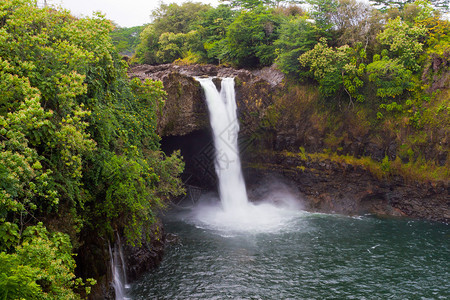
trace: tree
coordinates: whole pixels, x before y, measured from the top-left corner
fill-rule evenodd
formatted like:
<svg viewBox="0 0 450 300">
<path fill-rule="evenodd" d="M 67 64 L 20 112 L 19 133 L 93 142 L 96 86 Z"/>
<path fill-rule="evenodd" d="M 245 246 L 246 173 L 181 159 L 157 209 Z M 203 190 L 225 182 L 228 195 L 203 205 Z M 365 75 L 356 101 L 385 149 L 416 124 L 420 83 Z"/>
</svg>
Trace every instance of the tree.
<svg viewBox="0 0 450 300">
<path fill-rule="evenodd" d="M 121 28 L 116 26 L 114 30 L 110 33 L 112 41 L 116 48 L 119 53 L 124 55 L 128 55 L 130 56 L 134 54 L 137 46 L 141 40 L 139 38 L 142 31 L 146 26 L 142 25 L 143 26 L 138 26 L 127 28 Z"/>
<path fill-rule="evenodd" d="M 174 3 L 167 5 L 168 4 L 163 4 L 152 13 L 152 23 L 156 32 L 159 35 L 165 32 L 182 33 L 186 33 L 190 31 L 193 23 L 199 18 L 200 14 L 210 9 L 212 6 L 204 4 L 190 2 L 186 2 L 180 5 Z"/>
<path fill-rule="evenodd" d="M 0 105 L 0 297 L 8 299 L 28 298 L 69 299 L 80 298 L 74 292 L 82 282 L 73 275 L 75 266 L 72 254 L 72 246 L 80 245 L 79 237 L 89 235 L 106 240 L 114 238 L 116 232 L 124 233 L 129 243 L 139 244 L 146 229 L 154 220 L 156 210 L 163 206 L 169 194 L 179 194 L 183 192 L 179 176 L 184 166 L 177 153 L 168 157 L 160 151 L 159 138 L 156 132 L 156 115 L 163 104 L 165 95 L 160 82 L 128 80 L 125 66 L 113 45 L 109 34 L 114 26 L 100 14 L 91 18 L 75 18 L 66 11 L 50 8 L 37 8 L 32 0 L 7 0 L 0 2 L 0 91 L 2 95 Z"/>
<path fill-rule="evenodd" d="M 419 25 L 410 26 L 399 17 L 397 18 L 393 20 L 389 20 L 384 31 L 381 32 L 377 37 L 380 44 L 388 47 L 390 57 L 398 57 L 403 65 L 407 68 L 413 71 L 418 71 L 419 67 L 417 60 L 418 56 L 423 52 L 423 44 L 420 40 L 425 36 L 427 29 L 418 24 Z"/>
<path fill-rule="evenodd" d="M 159 45 L 158 46 L 159 36 L 152 24 L 150 24 L 141 32 L 140 37 L 140 42 L 136 48 L 135 56 L 133 56 L 133 60 L 141 64 L 154 64 L 158 63 L 158 59 L 156 55 Z"/>
<path fill-rule="evenodd" d="M 370 0 L 370 1 L 374 6 L 383 11 L 385 11 L 390 8 L 397 8 L 401 10 L 405 8 L 408 4 L 411 4 L 417 2 L 419 2 L 415 0 Z M 449 10 L 449 2 L 446 0 L 427 0 L 426 2 L 432 3 L 431 4 L 431 5 L 438 9 L 442 10 L 444 12 L 448 12 Z"/>
<path fill-rule="evenodd" d="M 335 49 L 328 47 L 325 38 L 321 38 L 319 43 L 311 50 L 303 54 L 299 58 L 300 64 L 310 69 L 311 74 L 319 83 L 319 88 L 322 94 L 327 97 L 335 95 L 340 89 L 344 89 L 348 96 L 352 104 L 354 99 L 360 102 L 364 101 L 364 97 L 359 90 L 363 85 L 362 75 L 364 74 L 365 66 L 362 62 L 366 55 L 364 49 L 361 49 L 361 45 L 354 49 L 346 45 Z"/>
<path fill-rule="evenodd" d="M 68 235 L 57 232 L 55 233 L 49 233 L 42 223 L 32 226 L 27 227 L 23 233 L 19 234 L 18 228 L 14 228 L 11 223 L 0 225 L 0 232 L 8 227 L 10 233 L 16 233 L 16 237 L 14 251 L 10 253 L 0 252 L 0 298 L 5 299 L 80 299 L 82 298 L 72 290 L 83 286 L 81 280 L 77 280 L 74 274 L 75 262 L 71 254 L 72 246 Z M 96 282 L 92 280 L 88 280 L 92 285 Z M 0 238 L 5 236 L 0 234 Z M 85 288 L 89 292 L 90 288 Z"/>
<path fill-rule="evenodd" d="M 343 21 L 341 26 L 337 31 L 337 37 L 338 45 L 348 45 L 352 47 L 356 46 L 357 43 L 361 43 L 366 51 L 368 56 L 373 56 L 377 50 L 378 45 L 377 36 L 383 29 L 385 21 L 383 14 L 378 11 L 366 6 L 362 3 L 356 3 L 356 7 L 352 8 L 352 4 L 344 10 L 351 9 L 352 13 L 354 12 L 358 15 L 364 16 L 360 19 L 358 17 L 346 25 L 346 21 Z M 341 15 L 345 20 L 346 16 Z"/>
<path fill-rule="evenodd" d="M 196 53 L 200 55 L 204 61 L 211 63 L 217 63 L 224 59 L 225 55 L 224 51 L 226 34 L 228 26 L 232 23 L 235 17 L 235 12 L 228 6 L 222 4 L 205 12 L 203 12 L 193 26 L 197 33 L 200 37 L 198 42 L 202 43 L 202 47 L 197 47 Z"/>
<path fill-rule="evenodd" d="M 304 17 L 290 18 L 281 24 L 279 37 L 275 42 L 277 57 L 276 61 L 280 68 L 284 73 L 299 76 L 302 72 L 302 68 L 298 59 L 302 54 L 312 49 L 315 44 L 316 44 L 319 37 L 319 33 L 316 27 L 310 22 L 309 23 L 306 16 Z"/>
<path fill-rule="evenodd" d="M 279 16 L 275 16 L 268 10 L 261 8 L 260 9 L 249 11 L 243 11 L 230 25 L 227 32 L 226 44 L 227 58 L 231 63 L 239 67 L 249 67 L 266 66 L 272 64 L 276 56 L 274 42 L 278 36 L 278 28 L 280 24 Z"/>
<path fill-rule="evenodd" d="M 166 32 L 161 34 L 159 38 L 158 45 L 159 45 L 158 50 L 156 54 L 158 61 L 163 62 L 172 62 L 177 59 L 182 57 L 183 53 L 183 47 L 185 43 L 185 34 L 181 33 L 176 34 L 172 32 Z"/>
<path fill-rule="evenodd" d="M 177 43 L 168 42 L 168 36 L 171 36 L 172 42 L 175 35 L 179 41 L 182 35 L 178 34 L 186 34 L 194 28 L 194 24 L 198 21 L 201 14 L 209 10 L 211 6 L 199 3 L 186 2 L 180 5 L 174 3 L 169 5 L 163 4 L 156 10 L 152 14 L 153 21 L 142 32 L 140 37 L 141 41 L 136 49 L 136 53 L 132 60 L 141 63 L 153 64 L 160 63 L 169 63 L 180 57 L 181 50 L 175 48 L 180 48 L 179 45 L 175 47 Z M 161 45 L 160 40 L 165 48 L 167 49 L 160 49 Z M 163 37 L 161 41 L 160 38 L 165 32 L 167 34 Z M 160 51 L 159 56 L 156 52 Z"/>
<path fill-rule="evenodd" d="M 367 67 L 367 71 L 369 78 L 369 80 L 375 83 L 377 87 L 377 96 L 386 99 L 390 97 L 393 98 L 397 97 L 402 94 L 405 90 L 413 87 L 413 83 L 411 81 L 412 72 L 404 67 L 400 60 L 396 59 L 390 59 L 387 55 L 387 51 L 383 51 L 381 59 L 379 55 L 375 55 L 372 62 Z"/>
<path fill-rule="evenodd" d="M 308 0 L 307 3 L 311 5 L 311 14 L 315 21 L 318 27 L 319 27 L 326 31 L 330 30 L 333 26 L 332 15 L 336 12 L 338 4 L 337 0 Z"/>
<path fill-rule="evenodd" d="M 281 5 L 283 3 L 287 3 L 294 4 L 292 3 L 300 4 L 305 2 L 302 0 L 220 0 L 224 2 L 229 2 L 229 6 L 236 8 L 252 9 L 257 7 L 260 6 L 267 5 L 265 6 L 277 7 Z"/>
</svg>

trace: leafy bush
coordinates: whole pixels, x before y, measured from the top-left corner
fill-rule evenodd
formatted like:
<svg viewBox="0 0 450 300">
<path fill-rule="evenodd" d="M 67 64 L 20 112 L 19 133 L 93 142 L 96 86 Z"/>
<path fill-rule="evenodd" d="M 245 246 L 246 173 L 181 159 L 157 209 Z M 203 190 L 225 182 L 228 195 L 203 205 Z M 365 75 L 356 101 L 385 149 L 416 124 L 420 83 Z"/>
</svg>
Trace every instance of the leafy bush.
<svg viewBox="0 0 450 300">
<path fill-rule="evenodd" d="M 27 298 L 70 299 L 80 298 L 74 293 L 82 282 L 73 275 L 75 264 L 72 255 L 72 245 L 80 244 L 76 237 L 88 234 L 108 239 L 114 238 L 114 231 L 125 232 L 130 243 L 140 243 L 144 231 L 154 220 L 154 215 L 170 194 L 181 194 L 183 190 L 179 176 L 184 166 L 177 154 L 167 157 L 159 150 L 159 137 L 156 132 L 156 117 L 163 105 L 165 96 L 161 82 L 129 80 L 126 74 L 126 66 L 117 53 L 108 34 L 114 26 L 100 14 L 90 18 L 74 18 L 67 11 L 50 8 L 37 9 L 33 0 L 7 0 L 0 3 L 0 90 L 2 94 L 0 107 L 0 297 L 7 299 Z"/>
</svg>

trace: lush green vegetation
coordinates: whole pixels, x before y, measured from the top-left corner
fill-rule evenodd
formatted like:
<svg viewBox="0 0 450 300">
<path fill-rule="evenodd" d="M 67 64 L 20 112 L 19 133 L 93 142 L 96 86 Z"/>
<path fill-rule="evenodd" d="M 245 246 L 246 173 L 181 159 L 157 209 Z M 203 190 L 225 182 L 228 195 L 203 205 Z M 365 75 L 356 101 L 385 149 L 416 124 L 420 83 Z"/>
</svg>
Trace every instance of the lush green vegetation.
<svg viewBox="0 0 450 300">
<path fill-rule="evenodd" d="M 287 75 L 287 88 L 297 85 L 312 83 L 318 87 L 320 96 L 315 103 L 316 117 L 322 119 L 333 117 L 341 123 L 351 124 L 366 135 L 377 136 L 394 136 L 399 147 L 398 155 L 404 163 L 424 165 L 436 163 L 442 165 L 443 156 L 448 156 L 446 145 L 450 121 L 449 84 L 448 70 L 450 63 L 450 22 L 441 15 L 449 9 L 446 1 L 378 0 L 368 4 L 352 0 L 306 0 L 310 5 L 307 10 L 296 4 L 304 1 L 233 0 L 214 8 L 194 3 L 162 5 L 154 17 L 154 21 L 142 32 L 140 44 L 134 58 L 134 62 L 154 64 L 174 62 L 179 63 L 213 63 L 236 67 L 257 68 L 274 65 Z M 345 139 L 340 124 L 328 124 L 324 130 L 329 137 L 325 144 L 334 152 Z M 292 114 L 275 103 L 269 111 L 284 115 Z M 175 22 L 174 16 L 190 15 L 180 21 Z M 183 25 L 178 28 L 162 25 L 167 23 Z M 296 96 L 290 96 L 288 100 L 297 103 Z M 425 153 L 426 148 L 434 150 Z"/>
<path fill-rule="evenodd" d="M 251 68 L 275 65 L 288 76 L 288 88 L 268 110 L 266 126 L 277 126 L 277 119 L 292 117 L 305 106 L 314 111 L 311 118 L 326 137 L 324 143 L 328 150 L 325 154 L 309 154 L 308 159 L 327 159 L 365 166 L 380 176 L 399 174 L 413 179 L 438 180 L 448 178 L 448 129 L 450 125 L 450 98 L 448 70 L 450 63 L 450 25 L 433 6 L 423 1 L 376 1 L 380 9 L 352 0 L 310 0 L 310 11 L 285 2 L 265 0 L 232 0 L 215 8 L 199 3 L 165 4 L 153 13 L 153 22 L 144 28 L 117 29 L 101 15 L 90 18 L 75 18 L 67 11 L 50 8 L 37 9 L 33 0 L 3 0 L 0 6 L 0 298 L 75 299 L 88 292 L 92 280 L 75 276 L 75 256 L 86 235 L 92 240 L 114 240 L 116 232 L 122 233 L 130 244 L 139 244 L 149 233 L 149 227 L 169 196 L 184 193 L 179 176 L 184 167 L 178 153 L 168 156 L 161 152 L 156 127 L 157 115 L 164 104 L 165 93 L 160 82 L 129 80 L 126 75 L 127 64 L 121 60 L 117 50 L 130 55 L 135 50 L 134 61 L 140 63 L 211 63 Z M 381 162 L 347 156 L 342 147 L 349 135 L 366 135 L 380 138 L 380 131 L 395 136 L 399 151 L 395 161 L 386 156 Z M 298 86 L 303 82 L 316 84 L 320 97 L 303 97 Z M 444 10 L 449 9 L 445 1 L 435 0 L 432 4 Z M 445 165 L 439 165 L 436 153 L 445 155 Z"/>
<path fill-rule="evenodd" d="M 140 42 L 140 35 L 142 31 L 147 25 L 141 25 L 143 26 L 138 26 L 127 28 L 116 27 L 110 34 L 113 44 L 116 48 L 119 54 L 129 56 L 131 57 L 135 52 L 136 48 Z"/>
<path fill-rule="evenodd" d="M 441 12 L 449 8 L 438 1 L 432 2 L 443 10 L 437 10 L 428 2 L 420 0 L 391 2 L 379 1 L 384 8 L 383 12 L 369 5 L 351 0 L 308 0 L 312 8 L 307 12 L 295 5 L 282 6 L 279 1 L 260 1 L 240 0 L 223 4 L 215 8 L 196 3 L 162 5 L 153 15 L 154 21 L 143 30 L 134 61 L 140 63 L 156 64 L 177 61 L 181 63 L 219 63 L 236 67 L 257 68 L 274 64 L 296 81 L 306 81 L 309 77 L 318 83 L 323 97 L 335 102 L 339 99 L 347 99 L 349 105 L 369 101 L 377 112 L 378 118 L 400 113 L 408 117 L 412 126 L 419 128 L 423 125 L 421 119 L 426 102 L 418 99 L 431 99 L 441 92 L 447 83 L 436 83 L 436 77 L 448 68 L 448 54 L 450 50 L 450 21 L 441 18 Z M 430 67 L 436 60 L 440 61 L 438 68 Z"/>
<path fill-rule="evenodd" d="M 362 157 L 358 158 L 351 155 L 341 155 L 335 152 L 326 151 L 321 153 L 307 153 L 303 147 L 300 147 L 299 152 L 295 153 L 285 151 L 281 153 L 282 155 L 299 158 L 305 162 L 312 161 L 321 162 L 326 161 L 353 167 L 358 166 L 363 168 L 379 179 L 385 179 L 393 176 L 398 175 L 410 182 L 439 181 L 446 181 L 450 175 L 450 169 L 444 166 L 437 166 L 434 164 L 425 164 L 418 162 L 414 162 L 402 163 L 401 158 L 399 157 L 392 161 L 386 156 L 381 162 L 381 163 L 369 157 Z M 303 172 L 305 168 L 303 165 L 299 167 Z"/>
<path fill-rule="evenodd" d="M 74 276 L 75 264 L 74 257 L 82 234 L 108 241 L 115 238 L 115 232 L 123 233 L 129 243 L 139 244 L 147 228 L 155 219 L 156 210 L 164 206 L 166 197 L 184 192 L 178 176 L 182 171 L 184 165 L 177 154 L 167 157 L 159 149 L 159 137 L 156 133 L 156 116 L 164 102 L 165 93 L 160 82 L 135 80 L 129 81 L 126 75 L 126 66 L 120 58 L 109 35 L 113 25 L 102 16 L 78 19 L 71 16 L 67 11 L 48 8 L 38 9 L 32 0 L 4 0 L 0 4 L 0 148 L 0 299 L 75 299 L 85 292 L 83 286 L 87 281 Z"/>
</svg>

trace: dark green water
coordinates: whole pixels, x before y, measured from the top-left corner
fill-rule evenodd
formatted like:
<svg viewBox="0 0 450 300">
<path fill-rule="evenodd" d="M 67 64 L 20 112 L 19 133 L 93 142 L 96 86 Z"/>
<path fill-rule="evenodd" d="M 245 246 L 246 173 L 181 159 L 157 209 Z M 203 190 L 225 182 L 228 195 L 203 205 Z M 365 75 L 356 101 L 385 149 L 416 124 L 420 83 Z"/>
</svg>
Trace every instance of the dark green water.
<svg viewBox="0 0 450 300">
<path fill-rule="evenodd" d="M 289 223 L 270 233 L 231 232 L 201 228 L 186 215 L 173 212 L 165 217 L 166 231 L 179 235 L 180 243 L 169 247 L 163 262 L 158 270 L 148 274 L 132 285 L 129 293 L 132 299 L 342 299 L 450 299 L 450 287 L 449 268 L 450 263 L 449 225 L 420 221 L 363 217 L 356 218 L 334 215 L 299 213 Z"/>
</svg>

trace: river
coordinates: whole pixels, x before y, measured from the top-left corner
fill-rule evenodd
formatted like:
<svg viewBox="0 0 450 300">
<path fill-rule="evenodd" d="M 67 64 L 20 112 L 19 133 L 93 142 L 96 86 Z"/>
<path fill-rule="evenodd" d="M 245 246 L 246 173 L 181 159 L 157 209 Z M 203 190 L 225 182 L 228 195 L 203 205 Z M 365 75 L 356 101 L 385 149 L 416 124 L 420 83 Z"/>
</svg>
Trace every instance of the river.
<svg viewBox="0 0 450 300">
<path fill-rule="evenodd" d="M 277 230 L 268 233 L 256 232 L 221 231 L 203 226 L 194 220 L 191 212 L 173 210 L 165 216 L 166 231 L 179 235 L 179 243 L 168 247 L 164 260 L 159 269 L 144 276 L 130 288 L 131 299 L 337 299 L 450 299 L 449 279 L 449 230 L 448 225 L 423 221 L 400 219 L 382 219 L 368 216 L 356 217 L 300 212 Z"/>
</svg>

